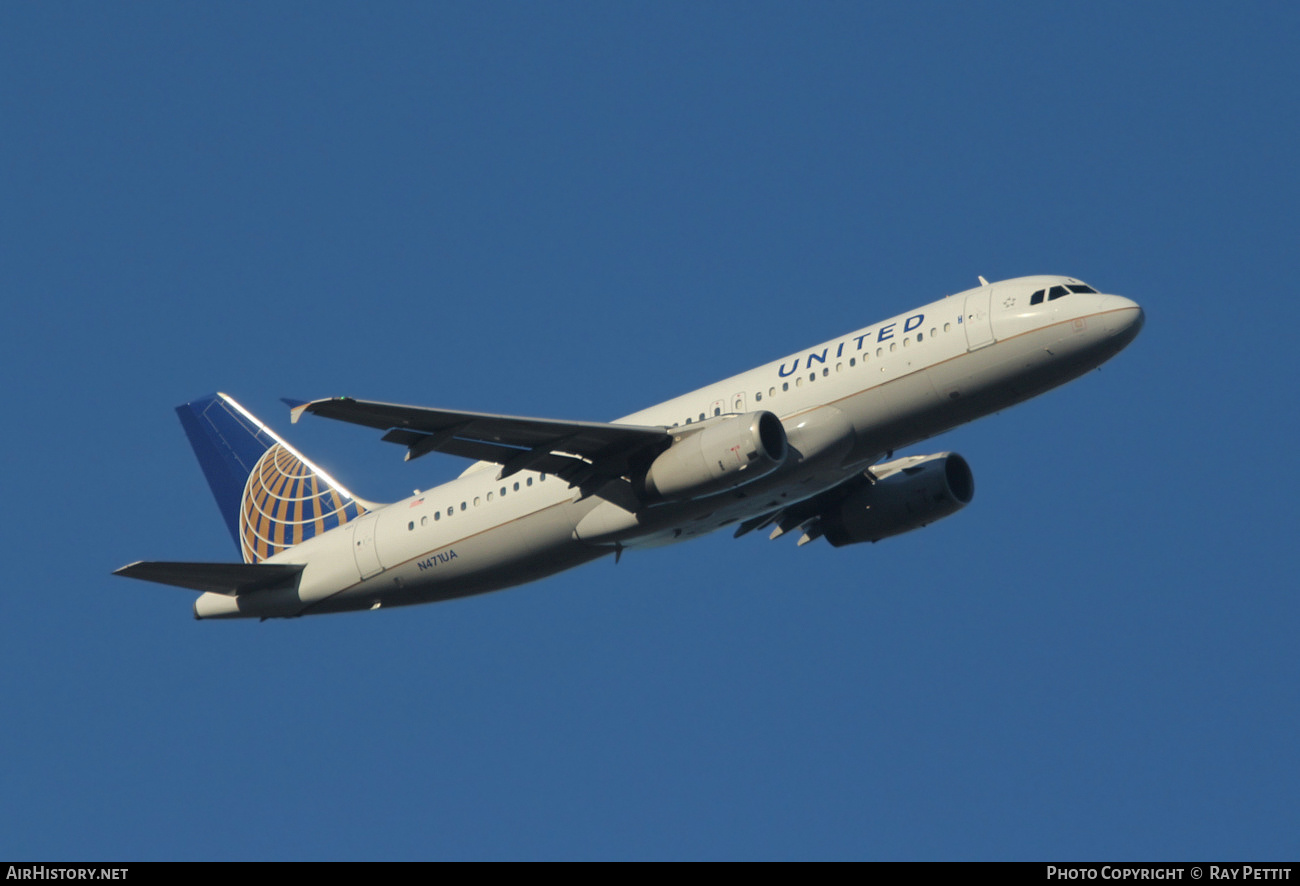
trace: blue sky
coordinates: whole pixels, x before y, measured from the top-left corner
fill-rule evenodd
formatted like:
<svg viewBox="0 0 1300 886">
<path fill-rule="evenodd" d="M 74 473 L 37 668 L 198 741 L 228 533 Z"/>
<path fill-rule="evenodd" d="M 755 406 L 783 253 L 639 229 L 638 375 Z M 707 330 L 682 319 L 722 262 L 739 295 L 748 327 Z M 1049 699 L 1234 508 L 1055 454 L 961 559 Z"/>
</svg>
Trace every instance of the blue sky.
<svg viewBox="0 0 1300 886">
<path fill-rule="evenodd" d="M 3 335 L 6 607 L 0 633 L 0 856 L 55 859 L 844 858 L 883 859 L 1272 859 L 1297 857 L 1297 684 L 1295 346 L 1288 328 L 1297 244 L 1300 13 L 1292 3 L 1062 4 L 7 4 L 0 8 L 0 260 L 7 309 Z M 362 496 L 387 501 L 450 478 L 464 466 L 440 455 L 409 464 L 369 431 L 311 419 L 291 428 L 279 398 L 336 395 L 571 419 L 610 419 L 990 278 L 1065 273 L 1140 301 L 1148 314 L 1143 335 L 1099 373 L 914 450 L 959 450 L 976 472 L 976 501 L 950 520 L 881 544 L 842 549 L 726 536 L 592 565 L 524 588 L 432 607 L 264 623 L 194 623 L 191 593 L 112 578 L 110 570 L 136 559 L 228 560 L 237 556 L 171 407 L 212 390 L 228 391 Z"/>
</svg>

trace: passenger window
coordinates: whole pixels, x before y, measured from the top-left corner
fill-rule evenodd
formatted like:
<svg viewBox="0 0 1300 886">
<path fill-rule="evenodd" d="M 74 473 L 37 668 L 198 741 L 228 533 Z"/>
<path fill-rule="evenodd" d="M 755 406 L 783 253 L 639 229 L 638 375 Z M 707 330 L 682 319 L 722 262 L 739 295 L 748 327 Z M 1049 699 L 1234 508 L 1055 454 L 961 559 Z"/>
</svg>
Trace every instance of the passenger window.
<svg viewBox="0 0 1300 886">
<path fill-rule="evenodd" d="M 480 500 L 481 500 L 479 496 L 475 496 L 473 500 L 474 507 L 478 507 L 480 504 Z"/>
<path fill-rule="evenodd" d="M 945 333 L 950 331 L 951 324 L 949 323 L 945 323 L 943 328 Z"/>
<path fill-rule="evenodd" d="M 788 392 L 789 388 L 789 384 L 788 382 L 784 382 L 782 386 L 782 390 L 786 392 Z"/>
<path fill-rule="evenodd" d="M 527 479 L 526 477 L 526 485 L 530 487 L 533 485 L 533 479 L 532 477 L 528 477 Z"/>
<path fill-rule="evenodd" d="M 486 495 L 486 500 L 490 503 L 493 499 L 493 494 L 490 490 Z"/>
<path fill-rule="evenodd" d="M 517 492 L 518 491 L 520 490 L 520 485 L 518 481 L 513 482 L 513 490 Z"/>
<path fill-rule="evenodd" d="M 440 521 L 441 515 L 441 511 L 435 511 L 434 515 L 434 519 L 436 523 L 437 522 Z"/>
<path fill-rule="evenodd" d="M 466 501 L 462 501 L 460 507 L 460 508 L 462 512 L 467 510 L 468 503 Z"/>
<path fill-rule="evenodd" d="M 755 393 L 754 397 L 756 402 L 761 402 L 763 398 L 763 395 L 761 391 Z"/>
<path fill-rule="evenodd" d="M 410 521 L 408 524 L 408 531 L 412 531 L 415 527 L 415 525 L 414 521 Z"/>
</svg>

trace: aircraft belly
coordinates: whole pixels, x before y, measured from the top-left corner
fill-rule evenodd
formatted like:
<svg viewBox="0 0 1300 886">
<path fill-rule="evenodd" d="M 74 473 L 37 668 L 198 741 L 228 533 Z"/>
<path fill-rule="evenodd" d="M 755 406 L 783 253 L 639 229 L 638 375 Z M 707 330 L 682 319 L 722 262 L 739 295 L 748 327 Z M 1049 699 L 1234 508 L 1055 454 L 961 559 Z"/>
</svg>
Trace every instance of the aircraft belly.
<svg viewBox="0 0 1300 886">
<path fill-rule="evenodd" d="M 852 464 L 877 458 L 882 453 L 899 449 L 1025 400 L 1071 380 L 1103 363 L 1127 343 L 1114 339 L 1108 326 L 1095 318 L 1082 318 L 998 341 L 882 383 L 837 404 L 853 421 L 856 442 L 844 463 Z"/>
<path fill-rule="evenodd" d="M 312 613 L 342 611 L 407 605 L 445 600 L 503 589 L 545 577 L 605 555 L 608 551 L 583 545 L 572 538 L 573 520 L 568 503 L 557 505 L 457 540 L 392 567 L 380 575 L 310 607 Z"/>
<path fill-rule="evenodd" d="M 1008 407 L 1078 377 L 1108 359 L 1118 349 L 1109 342 L 1103 324 L 1084 320 L 1080 326 L 1075 323 L 1059 323 L 1047 328 L 1025 333 L 928 368 L 926 374 L 936 395 L 946 405 L 940 421 L 925 428 L 927 437 L 957 425 Z"/>
<path fill-rule="evenodd" d="M 850 463 L 873 461 L 883 453 L 898 447 L 899 438 L 912 439 L 912 428 L 925 428 L 932 416 L 944 409 L 945 405 L 937 396 L 924 371 L 914 371 L 857 394 L 841 404 L 845 412 L 851 417 L 854 428 L 854 447 L 845 460 Z"/>
</svg>

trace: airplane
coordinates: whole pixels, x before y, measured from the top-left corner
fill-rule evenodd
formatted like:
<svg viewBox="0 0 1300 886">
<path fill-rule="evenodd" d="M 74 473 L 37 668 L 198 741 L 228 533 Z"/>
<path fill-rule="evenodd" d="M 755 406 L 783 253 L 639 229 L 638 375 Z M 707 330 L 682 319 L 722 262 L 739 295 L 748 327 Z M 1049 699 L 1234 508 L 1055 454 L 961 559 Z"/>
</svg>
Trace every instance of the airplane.
<svg viewBox="0 0 1300 886">
<path fill-rule="evenodd" d="M 192 609 L 196 619 L 285 618 L 441 601 L 521 585 L 624 550 L 676 543 L 734 525 L 736 536 L 770 528 L 771 539 L 797 532 L 799 546 L 823 537 L 834 547 L 876 541 L 928 525 L 965 507 L 974 497 L 973 473 L 964 458 L 951 452 L 893 458 L 895 451 L 1053 389 L 1101 365 L 1134 340 L 1146 319 L 1138 303 L 1065 276 L 1034 276 L 988 282 L 771 362 L 609 423 L 542 419 L 400 405 L 341 397 L 289 403 L 293 423 L 310 414 L 382 430 L 384 441 L 403 446 L 408 460 L 436 451 L 476 460 L 458 478 L 388 505 L 355 496 L 226 394 L 211 394 L 176 409 L 242 558 L 240 563 L 136 561 L 114 574 L 200 591 Z"/>
</svg>

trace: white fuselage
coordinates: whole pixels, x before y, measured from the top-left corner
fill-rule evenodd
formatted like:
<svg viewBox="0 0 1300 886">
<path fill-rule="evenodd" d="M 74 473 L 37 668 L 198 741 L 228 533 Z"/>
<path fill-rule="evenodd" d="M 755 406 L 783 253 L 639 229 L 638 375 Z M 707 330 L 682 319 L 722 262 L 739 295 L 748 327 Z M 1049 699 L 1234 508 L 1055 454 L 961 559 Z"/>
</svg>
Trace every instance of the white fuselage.
<svg viewBox="0 0 1300 886">
<path fill-rule="evenodd" d="M 792 454 L 778 470 L 743 487 L 701 498 L 645 507 L 634 514 L 598 497 L 584 498 L 561 479 L 527 471 L 499 480 L 497 464 L 477 463 L 455 480 L 385 507 L 278 554 L 266 562 L 306 564 L 297 591 L 274 591 L 245 600 L 221 594 L 205 593 L 195 603 L 196 617 L 287 616 L 429 602 L 505 588 L 558 572 L 626 547 L 657 545 L 695 537 L 809 498 L 846 481 L 892 451 L 1029 398 L 1083 374 L 1113 356 L 1134 338 L 1144 320 L 1139 305 L 1119 296 L 1080 292 L 1030 305 L 1031 293 L 1080 281 L 1043 276 L 997 282 L 948 297 L 619 419 L 617 423 L 694 430 L 699 423 L 761 409 L 777 414 L 785 428 Z"/>
</svg>

